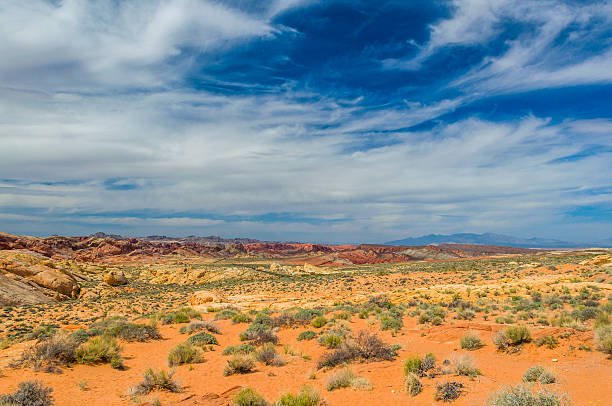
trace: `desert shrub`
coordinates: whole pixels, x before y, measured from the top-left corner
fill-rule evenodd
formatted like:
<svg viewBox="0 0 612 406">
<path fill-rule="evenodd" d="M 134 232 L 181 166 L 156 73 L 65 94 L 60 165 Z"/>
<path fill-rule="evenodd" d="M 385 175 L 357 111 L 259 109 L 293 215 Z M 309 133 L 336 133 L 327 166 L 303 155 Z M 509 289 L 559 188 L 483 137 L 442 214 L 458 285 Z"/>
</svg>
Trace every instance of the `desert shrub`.
<svg viewBox="0 0 612 406">
<path fill-rule="evenodd" d="M 0 404 L 8 406 L 50 406 L 54 404 L 54 400 L 52 395 L 53 389 L 45 386 L 41 381 L 26 381 L 19 383 L 17 390 L 12 394 L 0 395 Z"/>
<path fill-rule="evenodd" d="M 237 393 L 233 398 L 233 406 L 267 406 L 268 402 L 259 394 L 254 390 L 250 388 L 244 388 Z"/>
<path fill-rule="evenodd" d="M 255 362 L 251 356 L 239 354 L 234 354 L 227 362 L 223 374 L 224 376 L 228 376 L 236 374 L 244 374 L 252 372 L 255 366 Z"/>
<path fill-rule="evenodd" d="M 569 403 L 564 396 L 542 389 L 534 391 L 527 387 L 520 385 L 521 386 L 507 387 L 495 393 L 486 401 L 486 406 L 569 406 Z"/>
<path fill-rule="evenodd" d="M 400 330 L 403 326 L 403 322 L 401 318 L 393 317 L 389 315 L 384 315 L 383 317 L 382 315 L 380 322 L 380 326 L 381 330 L 392 330 L 396 331 Z"/>
<path fill-rule="evenodd" d="M 249 314 L 241 313 L 237 313 L 233 315 L 231 319 L 233 324 L 244 323 L 249 323 L 253 320 L 247 315 Z"/>
<path fill-rule="evenodd" d="M 161 320 L 162 324 L 170 324 L 189 323 L 191 319 L 196 318 L 201 320 L 201 314 L 195 310 L 189 307 L 185 307 L 178 310 L 166 313 L 161 316 Z"/>
<path fill-rule="evenodd" d="M 278 344 L 278 337 L 272 330 L 269 326 L 260 324 L 256 324 L 254 323 L 246 330 L 239 335 L 239 339 L 242 341 L 250 341 L 256 345 L 260 345 L 266 343 Z"/>
<path fill-rule="evenodd" d="M 282 357 L 277 351 L 273 343 L 265 343 L 254 355 L 256 360 L 263 363 L 267 365 L 278 366 L 282 366 L 286 364 L 286 363 Z"/>
<path fill-rule="evenodd" d="M 458 311 L 457 314 L 456 318 L 462 320 L 471 320 L 475 318 L 476 314 L 472 309 L 465 308 Z"/>
<path fill-rule="evenodd" d="M 582 321 L 591 320 L 589 319 L 594 319 L 599 315 L 600 311 L 600 310 L 594 307 L 590 307 L 586 306 L 581 308 L 575 309 L 572 311 L 571 316 L 576 319 Z"/>
<path fill-rule="evenodd" d="M 469 332 L 462 337 L 461 336 L 460 342 L 461 348 L 471 351 L 479 349 L 483 347 L 484 345 L 481 339 L 475 334 L 471 332 Z"/>
<path fill-rule="evenodd" d="M 419 375 L 421 370 L 421 361 L 420 357 L 416 356 L 411 356 L 404 361 L 404 374 L 407 376 L 411 374 L 414 374 Z"/>
<path fill-rule="evenodd" d="M 193 346 L 189 343 L 183 343 L 178 345 L 171 349 L 168 355 L 167 361 L 169 366 L 172 367 L 183 364 L 187 364 L 199 362 L 201 358 L 201 351 Z"/>
<path fill-rule="evenodd" d="M 196 320 L 192 320 L 189 324 L 180 328 L 179 332 L 183 334 L 190 334 L 197 331 L 205 330 L 211 333 L 219 334 L 221 333 L 217 325 L 214 323 L 207 321 Z"/>
<path fill-rule="evenodd" d="M 310 323 L 315 317 L 322 316 L 323 314 L 324 313 L 320 310 L 314 309 L 299 309 L 293 316 L 294 320 L 299 323 L 304 324 Z"/>
<path fill-rule="evenodd" d="M 296 321 L 293 314 L 287 311 L 283 312 L 279 315 L 271 319 L 271 324 L 269 324 L 273 327 L 284 327 L 293 325 L 297 322 Z"/>
<path fill-rule="evenodd" d="M 38 340 L 52 337 L 57 331 L 57 327 L 49 325 L 43 324 L 34 329 L 33 331 L 26 336 L 26 340 Z"/>
<path fill-rule="evenodd" d="M 73 338 L 65 332 L 59 332 L 50 337 L 42 339 L 24 351 L 18 363 L 25 365 L 30 365 L 39 370 L 41 369 L 50 372 L 57 371 L 59 365 L 68 365 L 76 361 L 75 353 L 79 343 Z"/>
<path fill-rule="evenodd" d="M 311 321 L 311 325 L 316 328 L 320 328 L 327 324 L 327 319 L 323 316 L 318 316 Z"/>
<path fill-rule="evenodd" d="M 318 368 L 328 367 L 332 367 L 346 363 L 351 362 L 358 358 L 357 352 L 355 348 L 349 344 L 345 343 L 338 348 L 330 352 L 326 353 L 322 355 L 318 362 Z"/>
<path fill-rule="evenodd" d="M 463 354 L 456 357 L 454 361 L 455 370 L 458 375 L 467 376 L 471 378 L 481 375 L 481 371 L 476 367 L 475 362 L 472 356 L 468 354 Z"/>
<path fill-rule="evenodd" d="M 175 371 L 171 370 L 168 372 L 161 370 L 156 372 L 152 368 L 148 368 L 145 372 L 143 377 L 143 381 L 131 389 L 130 393 L 134 395 L 145 395 L 157 390 L 166 391 L 176 393 L 181 391 L 181 386 L 173 379 Z"/>
<path fill-rule="evenodd" d="M 320 359 L 318 365 L 319 368 L 326 367 L 331 367 L 360 359 L 367 361 L 380 360 L 392 360 L 396 355 L 395 351 L 381 340 L 377 335 L 368 331 L 361 331 L 354 340 L 346 341 L 339 347 L 332 351 L 324 354 Z"/>
<path fill-rule="evenodd" d="M 351 388 L 358 390 L 372 390 L 373 388 L 372 384 L 371 384 L 370 380 L 364 377 L 356 376 L 351 382 Z"/>
<path fill-rule="evenodd" d="M 256 348 L 255 346 L 248 344 L 242 344 L 234 346 L 229 346 L 227 347 L 223 350 L 222 355 L 244 354 L 249 354 L 255 352 Z"/>
<path fill-rule="evenodd" d="M 410 396 L 415 396 L 419 394 L 422 390 L 423 386 L 418 375 L 413 373 L 410 373 L 406 375 L 405 385 L 407 391 Z"/>
<path fill-rule="evenodd" d="M 154 339 L 162 339 L 161 335 L 156 327 L 151 325 L 138 324 L 129 322 L 120 317 L 113 317 L 91 324 L 88 330 L 83 332 L 79 332 L 77 336 L 79 340 L 87 341 L 86 337 L 92 337 L 102 335 L 119 338 L 126 341 L 134 341 L 145 342 Z"/>
<path fill-rule="evenodd" d="M 220 311 L 215 314 L 215 320 L 223 320 L 230 319 L 235 316 L 238 312 L 229 309 L 225 309 Z"/>
<path fill-rule="evenodd" d="M 550 384 L 556 382 L 556 378 L 553 372 L 547 370 L 541 366 L 536 366 L 528 369 L 525 373 L 522 378 L 524 382 L 538 382 L 544 384 Z"/>
<path fill-rule="evenodd" d="M 355 375 L 350 368 L 343 368 L 343 369 L 333 372 L 329 377 L 326 384 L 327 390 L 330 391 L 337 389 L 351 386 L 352 381 L 355 379 Z"/>
<path fill-rule="evenodd" d="M 553 349 L 557 347 L 559 343 L 559 341 L 556 337 L 552 336 L 545 336 L 540 338 L 535 341 L 536 346 L 540 347 L 541 346 L 545 346 L 550 349 Z"/>
<path fill-rule="evenodd" d="M 595 330 L 595 339 L 598 350 L 612 356 L 612 326 L 608 325 L 609 326 L 604 326 L 600 327 Z"/>
<path fill-rule="evenodd" d="M 347 311 L 343 311 L 336 314 L 335 317 L 342 320 L 349 320 L 351 317 L 351 313 L 350 313 Z"/>
<path fill-rule="evenodd" d="M 314 389 L 305 385 L 298 394 L 286 393 L 281 395 L 280 399 L 276 402 L 275 406 L 317 406 L 322 405 L 321 397 L 318 392 Z"/>
<path fill-rule="evenodd" d="M 87 364 L 104 363 L 110 363 L 113 368 L 120 369 L 122 366 L 121 347 L 115 338 L 104 336 L 98 336 L 81 345 L 76 351 L 76 358 L 79 363 Z"/>
<path fill-rule="evenodd" d="M 460 396 L 463 391 L 463 384 L 456 382 L 447 382 L 445 383 L 436 385 L 435 401 L 436 400 L 445 402 L 449 402 L 455 400 Z"/>
<path fill-rule="evenodd" d="M 512 326 L 498 332 L 493 338 L 493 342 L 499 349 L 504 350 L 511 346 L 517 346 L 523 343 L 531 341 L 531 337 L 528 329 L 524 326 Z"/>
<path fill-rule="evenodd" d="M 325 347 L 331 349 L 337 348 L 342 344 L 343 340 L 343 336 L 333 333 L 323 335 L 319 340 L 319 343 L 323 345 Z"/>
<path fill-rule="evenodd" d="M 298 341 L 311 340 L 315 338 L 316 338 L 316 334 L 314 331 L 308 330 L 303 332 L 302 332 L 298 335 L 297 339 Z"/>
<path fill-rule="evenodd" d="M 201 347 L 207 345 L 218 345 L 218 340 L 212 335 L 208 333 L 204 332 L 200 332 L 192 336 L 187 339 L 186 342 Z"/>
</svg>

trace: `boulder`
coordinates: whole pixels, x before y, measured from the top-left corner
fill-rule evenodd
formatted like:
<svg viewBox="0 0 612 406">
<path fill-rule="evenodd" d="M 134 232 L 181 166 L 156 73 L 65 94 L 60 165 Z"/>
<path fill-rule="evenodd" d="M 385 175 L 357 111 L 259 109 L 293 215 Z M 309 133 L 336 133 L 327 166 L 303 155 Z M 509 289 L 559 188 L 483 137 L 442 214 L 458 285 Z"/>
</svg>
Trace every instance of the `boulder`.
<svg viewBox="0 0 612 406">
<path fill-rule="evenodd" d="M 112 270 L 105 274 L 104 278 L 104 282 L 111 286 L 119 286 L 124 285 L 128 283 L 128 281 L 123 272 L 121 271 L 116 270 Z"/>
</svg>

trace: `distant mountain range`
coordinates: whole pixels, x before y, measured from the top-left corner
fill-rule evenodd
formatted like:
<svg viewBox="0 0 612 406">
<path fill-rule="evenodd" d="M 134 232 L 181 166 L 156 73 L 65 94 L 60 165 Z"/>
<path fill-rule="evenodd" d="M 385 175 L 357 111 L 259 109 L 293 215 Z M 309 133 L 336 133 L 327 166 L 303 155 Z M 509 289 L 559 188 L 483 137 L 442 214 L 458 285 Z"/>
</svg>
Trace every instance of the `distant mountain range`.
<svg viewBox="0 0 612 406">
<path fill-rule="evenodd" d="M 537 238 L 522 238 L 499 234 L 489 233 L 478 234 L 472 233 L 459 233 L 447 235 L 432 234 L 418 237 L 411 237 L 399 240 L 391 241 L 384 243 L 387 245 L 404 245 L 408 246 L 435 245 L 448 243 L 465 244 L 493 245 L 502 246 L 528 248 L 571 248 L 594 247 L 612 247 L 612 238 L 598 242 L 571 242 L 553 239 Z"/>
</svg>

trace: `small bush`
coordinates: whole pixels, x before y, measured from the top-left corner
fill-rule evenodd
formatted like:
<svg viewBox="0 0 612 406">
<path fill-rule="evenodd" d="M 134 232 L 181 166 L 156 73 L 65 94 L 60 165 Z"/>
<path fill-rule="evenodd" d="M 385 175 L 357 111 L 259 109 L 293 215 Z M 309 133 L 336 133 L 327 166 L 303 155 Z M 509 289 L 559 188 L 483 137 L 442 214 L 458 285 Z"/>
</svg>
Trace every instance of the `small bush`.
<svg viewBox="0 0 612 406">
<path fill-rule="evenodd" d="M 196 363 L 201 360 L 201 351 L 193 346 L 189 343 L 183 343 L 178 345 L 171 349 L 168 355 L 167 361 L 169 366 L 172 367 L 179 365 L 185 364 Z"/>
<path fill-rule="evenodd" d="M 252 357 L 245 355 L 237 354 L 230 358 L 227 362 L 226 366 L 223 372 L 223 376 L 228 376 L 236 374 L 246 374 L 252 372 L 255 366 L 255 363 Z"/>
<path fill-rule="evenodd" d="M 26 340 L 38 340 L 52 337 L 57 331 L 57 328 L 53 326 L 44 324 L 35 328 L 32 332 L 27 335 Z"/>
<path fill-rule="evenodd" d="M 278 344 L 278 336 L 273 332 L 271 328 L 265 325 L 257 324 L 253 324 L 246 330 L 240 334 L 239 339 L 242 341 L 250 341 L 256 345 L 260 345 L 266 343 Z"/>
<path fill-rule="evenodd" d="M 250 388 L 244 388 L 237 393 L 233 398 L 233 406 L 268 406 L 268 402 L 259 394 L 254 390 Z"/>
<path fill-rule="evenodd" d="M 455 368 L 457 375 L 467 376 L 471 378 L 481 375 L 481 371 L 475 366 L 475 362 L 472 356 L 468 354 L 462 354 L 457 357 L 454 361 Z"/>
<path fill-rule="evenodd" d="M 612 326 L 608 325 L 597 328 L 595 331 L 595 339 L 598 350 L 603 352 L 611 356 L 612 356 Z"/>
<path fill-rule="evenodd" d="M 298 341 L 311 340 L 315 338 L 317 334 L 313 331 L 309 330 L 302 332 L 298 335 L 297 339 Z"/>
<path fill-rule="evenodd" d="M 170 324 L 189 323 L 192 318 L 201 319 L 201 314 L 195 310 L 189 307 L 185 307 L 175 311 L 166 313 L 161 316 L 161 320 L 162 324 Z"/>
<path fill-rule="evenodd" d="M 323 316 L 318 316 L 311 321 L 311 325 L 315 328 L 320 328 L 327 324 L 327 319 Z"/>
<path fill-rule="evenodd" d="M 497 392 L 486 402 L 486 406 L 557 406 L 569 406 L 569 402 L 565 397 L 546 390 L 541 390 L 533 391 L 529 388 L 524 386 L 517 386 L 513 387 L 506 387 Z"/>
<path fill-rule="evenodd" d="M 226 309 L 220 311 L 215 314 L 215 320 L 222 320 L 231 319 L 235 314 L 236 316 L 237 312 L 232 310 Z"/>
<path fill-rule="evenodd" d="M 133 341 L 144 342 L 154 339 L 152 340 L 162 339 L 161 335 L 156 327 L 148 325 L 132 323 L 120 323 L 115 326 L 110 328 L 105 331 L 105 335 L 108 335 L 112 337 L 117 337 L 126 341 Z"/>
<path fill-rule="evenodd" d="M 336 389 L 349 387 L 354 379 L 355 379 L 355 375 L 351 369 L 347 368 L 344 368 L 331 374 L 328 379 L 326 386 L 328 391 L 332 391 Z"/>
<path fill-rule="evenodd" d="M 539 347 L 541 346 L 545 346 L 550 349 L 553 349 L 557 347 L 559 343 L 559 341 L 556 337 L 552 336 L 545 336 L 536 340 L 535 344 Z"/>
<path fill-rule="evenodd" d="M 484 345 L 481 339 L 475 334 L 471 332 L 469 332 L 461 338 L 460 341 L 461 348 L 466 350 L 473 351 L 482 348 Z"/>
<path fill-rule="evenodd" d="M 406 390 L 410 396 L 414 396 L 418 395 L 422 390 L 422 386 L 423 387 L 418 375 L 414 373 L 408 373 L 406 376 Z"/>
<path fill-rule="evenodd" d="M 531 341 L 530 333 L 527 327 L 522 325 L 517 326 L 513 326 L 506 328 L 505 332 L 510 341 L 512 345 L 519 345 L 523 343 L 526 343 Z"/>
<path fill-rule="evenodd" d="M 244 323 L 250 323 L 252 320 L 247 314 L 243 313 L 237 313 L 233 315 L 231 319 L 233 324 Z"/>
<path fill-rule="evenodd" d="M 146 395 L 153 391 L 158 390 L 167 391 L 177 393 L 181 391 L 181 387 L 173 378 L 175 372 L 173 369 L 169 372 L 162 370 L 155 372 L 152 368 L 148 368 L 145 372 L 143 381 L 131 389 L 131 394 L 136 395 Z"/>
<path fill-rule="evenodd" d="M 43 369 L 49 372 L 57 371 L 59 365 L 68 365 L 76 361 L 75 353 L 79 343 L 73 338 L 65 332 L 60 332 L 48 338 L 41 339 L 31 347 L 24 351 L 18 364 L 31 365 L 38 370 Z"/>
<path fill-rule="evenodd" d="M 403 326 L 403 322 L 401 318 L 392 317 L 388 315 L 386 315 L 381 318 L 380 325 L 381 330 L 391 330 L 396 331 L 400 330 Z"/>
<path fill-rule="evenodd" d="M 419 357 L 413 356 L 408 358 L 404 361 L 404 374 L 407 376 L 411 374 L 419 375 L 421 370 L 421 360 Z"/>
<path fill-rule="evenodd" d="M 436 385 L 435 401 L 436 400 L 445 402 L 449 402 L 455 400 L 460 396 L 463 391 L 463 384 L 456 382 L 447 382 L 445 383 Z"/>
<path fill-rule="evenodd" d="M 121 368 L 121 347 L 115 338 L 104 336 L 99 336 L 93 338 L 79 347 L 76 352 L 76 358 L 79 363 L 89 364 L 102 363 L 111 363 L 112 367 L 117 369 Z"/>
<path fill-rule="evenodd" d="M 286 364 L 286 363 L 282 357 L 277 351 L 273 343 L 265 343 L 255 354 L 255 359 L 258 361 L 270 366 L 282 366 Z"/>
<path fill-rule="evenodd" d="M 242 355 L 244 355 L 252 353 L 256 351 L 256 347 L 252 345 L 248 344 L 240 344 L 242 345 L 230 346 L 227 347 L 223 350 L 222 355 L 244 354 Z"/>
<path fill-rule="evenodd" d="M 200 332 L 188 338 L 186 341 L 187 342 L 193 345 L 199 346 L 201 347 L 207 345 L 218 345 L 218 340 L 212 335 L 208 333 L 204 332 Z"/>
<path fill-rule="evenodd" d="M 8 406 L 50 406 L 54 404 L 54 400 L 52 394 L 53 389 L 45 386 L 41 381 L 26 381 L 19 383 L 18 388 L 14 393 L 0 396 L 0 404 Z"/>
<path fill-rule="evenodd" d="M 218 326 L 214 323 L 208 321 L 192 320 L 189 324 L 180 328 L 179 332 L 182 334 L 191 334 L 197 331 L 205 330 L 211 333 L 219 334 L 221 333 Z"/>
<path fill-rule="evenodd" d="M 329 349 L 333 349 L 337 348 L 341 345 L 343 341 L 343 337 L 341 335 L 333 333 L 323 335 L 319 341 L 323 346 Z"/>
<path fill-rule="evenodd" d="M 283 394 L 275 405 L 276 406 L 318 406 L 322 404 L 320 395 L 316 390 L 305 385 L 297 395 L 291 393 L 287 393 Z"/>
<path fill-rule="evenodd" d="M 556 378 L 553 372 L 547 370 L 541 366 L 536 366 L 528 369 L 525 373 L 522 378 L 524 382 L 538 382 L 544 384 L 551 384 L 555 382 Z"/>
</svg>

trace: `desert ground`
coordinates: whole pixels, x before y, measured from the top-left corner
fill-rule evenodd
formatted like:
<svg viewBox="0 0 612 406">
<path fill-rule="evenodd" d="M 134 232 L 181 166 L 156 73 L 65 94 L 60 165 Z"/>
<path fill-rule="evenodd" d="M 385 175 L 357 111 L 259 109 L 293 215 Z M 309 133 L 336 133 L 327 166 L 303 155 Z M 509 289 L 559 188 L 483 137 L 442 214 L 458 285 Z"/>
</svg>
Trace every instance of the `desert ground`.
<svg viewBox="0 0 612 406">
<path fill-rule="evenodd" d="M 0 393 L 5 395 L 0 404 L 10 405 L 28 384 L 31 391 L 49 389 L 56 405 L 394 405 L 514 405 L 520 391 L 528 391 L 535 405 L 612 405 L 612 251 L 601 249 L 553 251 L 503 249 L 499 247 L 331 247 L 258 245 L 248 242 L 129 242 L 104 237 L 75 240 L 47 239 L 2 235 L 0 258 Z"/>
</svg>

